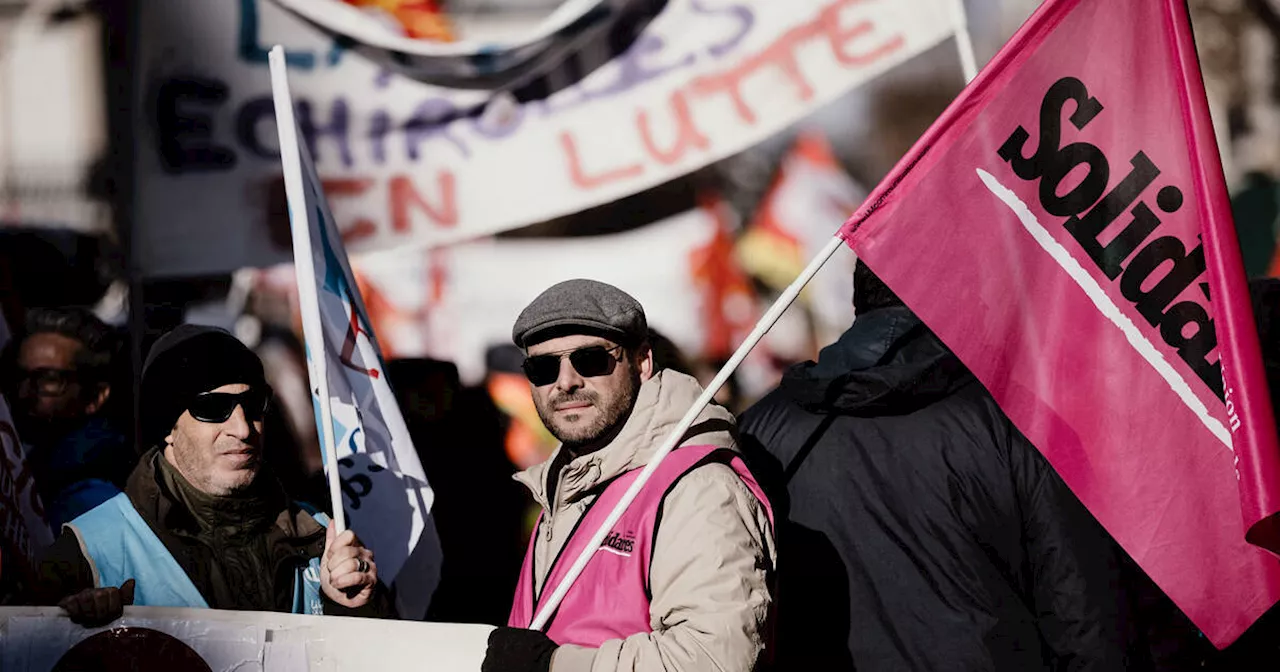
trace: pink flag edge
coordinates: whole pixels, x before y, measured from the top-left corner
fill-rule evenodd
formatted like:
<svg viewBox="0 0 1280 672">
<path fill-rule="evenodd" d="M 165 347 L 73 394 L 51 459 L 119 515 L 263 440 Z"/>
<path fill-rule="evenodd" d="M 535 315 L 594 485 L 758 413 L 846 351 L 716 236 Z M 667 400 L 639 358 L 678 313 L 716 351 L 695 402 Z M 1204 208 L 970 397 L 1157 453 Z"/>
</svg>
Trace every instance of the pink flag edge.
<svg viewBox="0 0 1280 672">
<path fill-rule="evenodd" d="M 1280 484 L 1280 449 L 1243 265 L 1188 12 L 1184 0 L 1164 0 L 1165 31 L 1169 31 L 1181 80 L 1180 101 L 1189 124 L 1186 137 L 1191 148 L 1208 277 L 1213 291 L 1214 317 L 1223 369 L 1224 389 L 1233 390 L 1229 398 L 1241 419 L 1240 431 L 1232 435 L 1246 542 L 1280 555 L 1280 499 L 1267 499 L 1268 483 Z M 1027 49 L 1046 31 L 1050 31 L 1084 0 L 1052 0 L 1041 5 L 901 159 L 836 234 L 856 253 L 853 237 L 870 216 L 918 170 L 927 171 L 939 160 L 929 153 L 941 135 L 968 124 L 984 102 L 989 82 L 1031 57 Z"/>
<path fill-rule="evenodd" d="M 1239 435 L 1234 433 L 1232 441 L 1236 460 L 1247 542 L 1280 554 L 1280 503 L 1259 497 L 1269 489 L 1267 483 L 1280 483 L 1280 448 L 1252 308 L 1232 212 L 1194 39 L 1185 3 L 1180 0 L 1166 0 L 1167 28 L 1177 51 L 1183 84 L 1180 88 L 1184 112 L 1193 126 L 1187 130 L 1187 140 L 1198 158 L 1193 165 L 1203 224 L 1201 228 L 1210 285 L 1218 294 L 1210 299 L 1215 305 L 1215 327 L 1219 335 L 1220 360 L 1223 364 L 1224 389 L 1229 391 L 1227 401 L 1238 409 L 1241 423 Z"/>
</svg>

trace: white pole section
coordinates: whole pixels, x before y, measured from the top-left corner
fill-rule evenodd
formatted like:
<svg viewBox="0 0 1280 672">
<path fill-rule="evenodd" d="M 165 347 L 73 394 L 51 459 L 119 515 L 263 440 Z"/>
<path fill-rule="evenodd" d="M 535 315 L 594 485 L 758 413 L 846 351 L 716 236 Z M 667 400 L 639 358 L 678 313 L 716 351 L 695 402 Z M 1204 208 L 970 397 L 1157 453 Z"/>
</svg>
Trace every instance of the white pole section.
<svg viewBox="0 0 1280 672">
<path fill-rule="evenodd" d="M 966 11 L 964 5 L 964 0 L 951 0 L 951 9 L 953 21 L 955 28 L 955 39 L 966 83 L 972 82 L 977 74 L 977 64 L 971 37 L 968 26 Z"/>
<path fill-rule="evenodd" d="M 291 95 L 288 84 L 285 51 L 277 44 L 270 50 L 269 57 L 273 95 L 286 191 L 289 209 L 300 310 L 310 366 L 311 384 L 316 391 L 320 406 L 320 436 L 323 447 L 335 527 L 339 534 L 346 529 L 335 444 L 331 404 L 327 375 L 327 353 L 320 311 L 311 236 L 312 225 L 306 201 L 306 193 L 300 158 L 300 148 Z"/>
</svg>

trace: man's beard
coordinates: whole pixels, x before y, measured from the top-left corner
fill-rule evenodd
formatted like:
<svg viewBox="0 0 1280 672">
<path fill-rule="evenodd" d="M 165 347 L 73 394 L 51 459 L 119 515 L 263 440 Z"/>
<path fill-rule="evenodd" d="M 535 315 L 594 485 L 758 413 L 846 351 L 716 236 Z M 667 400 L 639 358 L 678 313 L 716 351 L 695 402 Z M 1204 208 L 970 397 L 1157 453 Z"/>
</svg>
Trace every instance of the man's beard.
<svg viewBox="0 0 1280 672">
<path fill-rule="evenodd" d="M 597 443 L 603 438 L 619 429 L 629 415 L 636 399 L 641 382 L 638 371 L 628 378 L 629 386 L 612 399 L 603 402 L 598 393 L 583 388 L 574 393 L 548 398 L 545 408 L 540 402 L 535 404 L 540 419 L 551 434 L 572 452 L 577 452 L 577 449 Z M 597 417 L 590 425 L 563 430 L 556 425 L 554 408 L 558 405 L 584 401 L 590 404 L 597 410 Z"/>
</svg>

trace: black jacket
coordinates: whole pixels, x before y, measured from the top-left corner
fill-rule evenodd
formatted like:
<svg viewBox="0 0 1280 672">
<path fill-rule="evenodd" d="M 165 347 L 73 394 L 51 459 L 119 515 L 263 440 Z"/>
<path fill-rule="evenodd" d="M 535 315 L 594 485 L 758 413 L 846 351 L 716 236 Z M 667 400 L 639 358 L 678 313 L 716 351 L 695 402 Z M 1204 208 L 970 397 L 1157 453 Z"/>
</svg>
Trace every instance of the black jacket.
<svg viewBox="0 0 1280 672">
<path fill-rule="evenodd" d="M 922 323 L 904 307 L 867 312 L 814 362 L 798 365 L 788 372 L 779 387 L 740 417 L 740 427 L 748 450 L 778 509 L 779 574 L 778 651 L 780 670 L 1004 670 L 1125 670 L 1126 610 L 1116 592 L 1118 560 L 1112 542 L 1037 451 L 1012 425 L 985 389 Z"/>
</svg>

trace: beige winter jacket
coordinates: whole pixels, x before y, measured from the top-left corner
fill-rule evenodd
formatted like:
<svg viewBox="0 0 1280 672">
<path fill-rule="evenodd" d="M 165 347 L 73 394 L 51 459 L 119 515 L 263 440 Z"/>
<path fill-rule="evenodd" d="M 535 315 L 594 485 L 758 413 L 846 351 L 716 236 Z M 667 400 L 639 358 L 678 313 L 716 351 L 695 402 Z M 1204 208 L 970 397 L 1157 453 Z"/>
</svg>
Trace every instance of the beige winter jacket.
<svg viewBox="0 0 1280 672">
<path fill-rule="evenodd" d="M 709 463 L 684 476 L 667 496 L 652 555 L 650 623 L 653 632 L 605 642 L 599 649 L 568 645 L 557 649 L 550 672 L 609 672 L 623 670 L 642 672 L 751 671 L 762 656 L 767 615 L 772 601 L 768 582 L 776 562 L 774 535 L 764 508 L 730 467 Z M 551 564 L 588 504 L 600 493 L 592 488 L 626 471 L 642 468 L 702 392 L 694 378 L 666 370 L 643 384 L 631 415 L 617 437 L 605 449 L 575 458 L 562 469 L 554 503 L 547 502 L 545 480 L 553 458 L 516 475 L 545 510 L 534 547 L 534 570 L 539 595 Z M 712 445 L 736 449 L 733 415 L 719 406 L 708 406 L 680 445 Z"/>
</svg>

